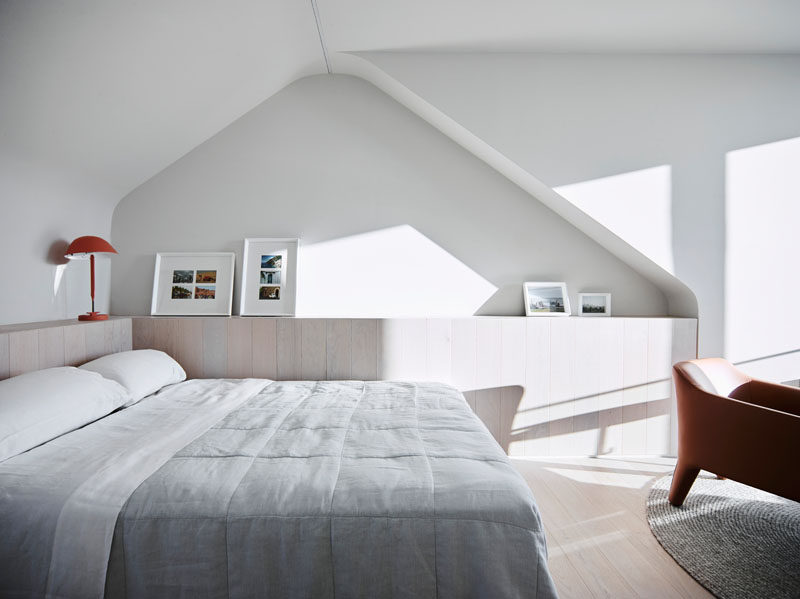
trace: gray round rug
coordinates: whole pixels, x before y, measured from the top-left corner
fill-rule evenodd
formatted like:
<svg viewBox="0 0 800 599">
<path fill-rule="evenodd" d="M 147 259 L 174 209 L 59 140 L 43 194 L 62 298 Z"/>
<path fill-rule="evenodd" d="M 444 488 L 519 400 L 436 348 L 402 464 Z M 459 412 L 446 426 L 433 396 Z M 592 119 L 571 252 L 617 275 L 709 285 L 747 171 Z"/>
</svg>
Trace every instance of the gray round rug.
<svg viewBox="0 0 800 599">
<path fill-rule="evenodd" d="M 657 481 L 649 493 L 646 512 L 648 522 L 655 536 L 668 553 L 694 578 L 716 596 L 724 599 L 745 598 L 800 598 L 800 504 L 729 480 L 720 480 L 703 472 L 695 483 L 681 508 L 671 506 L 667 499 L 672 476 L 666 476 Z"/>
</svg>

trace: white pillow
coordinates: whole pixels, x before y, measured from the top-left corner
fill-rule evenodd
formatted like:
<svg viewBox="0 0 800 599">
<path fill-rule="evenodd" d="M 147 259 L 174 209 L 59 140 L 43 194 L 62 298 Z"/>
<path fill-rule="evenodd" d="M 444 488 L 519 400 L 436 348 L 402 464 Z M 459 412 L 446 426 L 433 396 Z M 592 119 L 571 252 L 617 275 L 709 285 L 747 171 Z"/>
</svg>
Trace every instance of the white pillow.
<svg viewBox="0 0 800 599">
<path fill-rule="evenodd" d="M 128 393 L 120 384 L 104 378 L 99 374 L 70 367 L 60 367 L 31 372 L 0 381 L 0 462 L 105 416 L 125 404 L 130 398 Z"/>
<path fill-rule="evenodd" d="M 107 355 L 82 365 L 80 369 L 97 372 L 106 378 L 117 382 L 127 389 L 131 397 L 127 405 L 131 405 L 168 385 L 186 380 L 186 374 L 182 367 L 172 358 L 164 352 L 148 349 L 122 352 Z"/>
</svg>

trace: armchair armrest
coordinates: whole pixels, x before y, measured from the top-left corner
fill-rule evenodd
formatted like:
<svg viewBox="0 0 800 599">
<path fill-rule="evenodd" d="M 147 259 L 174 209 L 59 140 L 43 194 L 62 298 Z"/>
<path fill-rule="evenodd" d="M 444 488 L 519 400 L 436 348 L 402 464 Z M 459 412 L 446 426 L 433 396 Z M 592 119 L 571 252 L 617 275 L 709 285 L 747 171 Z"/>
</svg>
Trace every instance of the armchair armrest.
<svg viewBox="0 0 800 599">
<path fill-rule="evenodd" d="M 775 410 L 800 416 L 800 388 L 777 384 L 757 379 L 753 379 L 747 383 L 735 389 L 728 397 Z"/>
</svg>

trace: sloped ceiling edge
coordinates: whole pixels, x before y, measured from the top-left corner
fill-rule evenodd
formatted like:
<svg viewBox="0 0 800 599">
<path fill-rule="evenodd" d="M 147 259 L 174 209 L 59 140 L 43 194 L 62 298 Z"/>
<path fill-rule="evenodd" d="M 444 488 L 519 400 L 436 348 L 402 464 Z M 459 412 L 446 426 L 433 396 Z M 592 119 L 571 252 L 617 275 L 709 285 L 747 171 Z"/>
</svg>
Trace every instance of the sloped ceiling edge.
<svg viewBox="0 0 800 599">
<path fill-rule="evenodd" d="M 697 299 L 689 287 L 556 192 L 544 183 L 467 129 L 362 56 L 355 53 L 336 52 L 330 55 L 332 70 L 336 73 L 352 75 L 366 80 L 407 108 L 458 144 L 493 168 L 609 251 L 619 259 L 656 285 L 666 295 L 670 316 L 697 317 L 698 311 Z"/>
</svg>

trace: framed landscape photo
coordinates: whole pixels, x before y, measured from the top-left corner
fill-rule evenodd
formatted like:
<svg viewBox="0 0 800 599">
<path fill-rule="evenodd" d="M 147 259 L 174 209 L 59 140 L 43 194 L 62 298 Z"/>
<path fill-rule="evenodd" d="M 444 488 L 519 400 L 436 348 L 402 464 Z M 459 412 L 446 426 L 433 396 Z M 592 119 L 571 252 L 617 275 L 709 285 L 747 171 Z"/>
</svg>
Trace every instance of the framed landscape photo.
<svg viewBox="0 0 800 599">
<path fill-rule="evenodd" d="M 244 242 L 243 262 L 240 295 L 240 314 L 246 316 L 291 316 L 295 314 L 297 270 L 297 259 L 299 240 L 295 238 L 247 238 Z"/>
<path fill-rule="evenodd" d="M 231 315 L 235 253 L 230 252 L 184 253 L 170 253 L 160 252 L 156 254 L 151 310 L 151 315 L 190 316 L 227 316 Z"/>
<path fill-rule="evenodd" d="M 578 301 L 579 305 L 579 312 L 580 316 L 610 316 L 611 312 L 611 293 L 600 293 L 586 292 L 580 293 Z"/>
<path fill-rule="evenodd" d="M 524 282 L 523 287 L 525 306 L 525 312 L 527 316 L 570 316 L 570 305 L 565 282 Z"/>
</svg>

